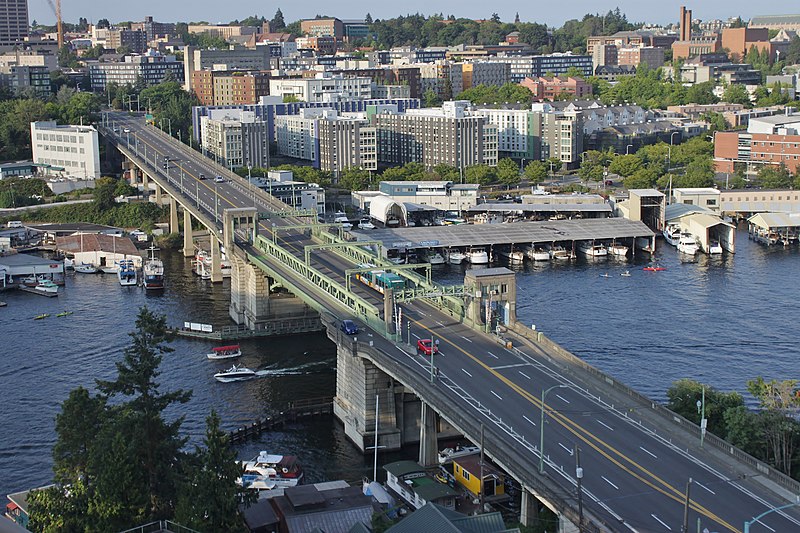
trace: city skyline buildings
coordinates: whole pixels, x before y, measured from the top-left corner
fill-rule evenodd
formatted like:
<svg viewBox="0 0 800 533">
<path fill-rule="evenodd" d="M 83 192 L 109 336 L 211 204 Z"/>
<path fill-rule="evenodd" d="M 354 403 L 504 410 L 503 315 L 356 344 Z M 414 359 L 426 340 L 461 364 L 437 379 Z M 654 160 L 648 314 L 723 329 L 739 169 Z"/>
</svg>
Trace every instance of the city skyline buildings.
<svg viewBox="0 0 800 533">
<path fill-rule="evenodd" d="M 279 7 L 287 23 L 324 14 L 342 19 L 362 18 L 369 12 L 373 19 L 393 18 L 411 13 L 455 15 L 462 18 L 487 19 L 496 11 L 503 22 L 512 22 L 517 12 L 523 22 L 537 22 L 560 28 L 567 20 L 583 18 L 585 14 L 605 13 L 618 7 L 627 16 L 629 21 L 657 24 L 677 23 L 679 6 L 687 4 L 685 0 L 652 4 L 628 0 L 618 0 L 608 5 L 600 5 L 596 2 L 585 0 L 571 2 L 568 9 L 552 4 L 541 5 L 520 4 L 506 0 L 495 4 L 490 8 L 474 0 L 461 4 L 456 11 L 451 5 L 412 0 L 402 8 L 384 4 L 345 3 L 337 5 L 335 12 L 331 11 L 330 4 L 321 0 L 311 0 L 300 5 L 276 3 L 268 7 L 255 0 L 239 0 L 231 5 L 202 0 L 194 5 L 189 18 L 182 4 L 166 4 L 152 0 L 142 0 L 134 4 L 106 4 L 99 7 L 94 0 L 72 0 L 62 5 L 64 21 L 76 22 L 79 17 L 86 17 L 91 23 L 105 17 L 111 21 L 142 20 L 145 15 L 151 15 L 160 20 L 185 22 L 205 20 L 211 23 L 227 23 L 234 19 L 242 19 L 254 14 L 271 18 Z M 800 11 L 793 3 L 783 0 L 761 2 L 757 7 L 743 0 L 706 0 L 692 5 L 693 16 L 702 20 L 721 19 L 738 16 L 744 19 L 759 15 L 794 13 Z M 55 24 L 55 16 L 45 2 L 29 2 L 29 19 L 45 24 Z"/>
</svg>

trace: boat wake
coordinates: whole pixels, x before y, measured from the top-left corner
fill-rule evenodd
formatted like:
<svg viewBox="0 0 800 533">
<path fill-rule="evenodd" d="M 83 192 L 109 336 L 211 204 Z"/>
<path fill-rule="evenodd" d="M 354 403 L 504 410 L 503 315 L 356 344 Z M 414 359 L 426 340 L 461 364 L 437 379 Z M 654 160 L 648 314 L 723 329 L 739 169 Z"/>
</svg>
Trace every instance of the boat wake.
<svg viewBox="0 0 800 533">
<path fill-rule="evenodd" d="M 256 371 L 256 375 L 260 377 L 273 376 L 302 375 L 306 375 L 314 373 L 309 370 L 315 367 L 330 367 L 330 363 L 325 361 L 305 363 L 297 366 L 284 368 L 268 368 Z"/>
</svg>

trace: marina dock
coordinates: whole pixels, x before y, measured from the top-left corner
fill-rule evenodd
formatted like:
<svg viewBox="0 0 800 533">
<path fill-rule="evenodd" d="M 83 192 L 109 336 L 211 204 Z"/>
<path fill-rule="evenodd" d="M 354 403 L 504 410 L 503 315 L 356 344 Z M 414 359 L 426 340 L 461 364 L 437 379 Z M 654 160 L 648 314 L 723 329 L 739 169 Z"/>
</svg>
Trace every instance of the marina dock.
<svg viewBox="0 0 800 533">
<path fill-rule="evenodd" d="M 572 247 L 581 242 L 607 242 L 630 243 L 632 251 L 637 241 L 646 240 L 650 250 L 655 250 L 656 234 L 642 222 L 619 218 L 605 218 L 601 219 L 588 219 L 482 224 L 459 224 L 455 225 L 402 228 L 389 228 L 366 231 L 350 231 L 359 240 L 381 241 L 385 251 L 424 249 L 467 249 L 473 247 L 483 247 L 487 248 L 553 244 L 568 245 Z"/>
<path fill-rule="evenodd" d="M 248 425 L 232 430 L 229 434 L 230 444 L 237 444 L 258 436 L 263 432 L 282 426 L 288 422 L 293 422 L 300 419 L 330 414 L 333 412 L 333 398 L 327 397 L 292 401 L 283 411 L 275 415 L 258 420 Z"/>
<path fill-rule="evenodd" d="M 52 298 L 58 296 L 58 292 L 45 292 L 37 290 L 35 288 L 23 286 L 19 286 L 18 289 L 24 292 Z"/>
</svg>

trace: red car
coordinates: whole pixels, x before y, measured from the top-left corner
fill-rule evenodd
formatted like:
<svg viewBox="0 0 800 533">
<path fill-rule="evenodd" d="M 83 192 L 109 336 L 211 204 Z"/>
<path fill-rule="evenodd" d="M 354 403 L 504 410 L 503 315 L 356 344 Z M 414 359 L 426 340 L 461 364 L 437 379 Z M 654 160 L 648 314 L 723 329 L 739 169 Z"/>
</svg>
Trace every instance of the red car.
<svg viewBox="0 0 800 533">
<path fill-rule="evenodd" d="M 417 343 L 417 353 L 427 355 L 429 356 L 433 354 L 438 353 L 438 343 L 434 344 L 432 339 L 420 339 Z"/>
</svg>

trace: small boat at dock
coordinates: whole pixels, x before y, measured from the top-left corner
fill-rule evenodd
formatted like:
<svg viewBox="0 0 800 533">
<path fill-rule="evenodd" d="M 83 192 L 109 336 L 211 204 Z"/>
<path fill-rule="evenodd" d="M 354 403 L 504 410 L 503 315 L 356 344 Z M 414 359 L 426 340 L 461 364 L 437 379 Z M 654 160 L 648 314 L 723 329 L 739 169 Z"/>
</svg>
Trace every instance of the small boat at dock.
<svg viewBox="0 0 800 533">
<path fill-rule="evenodd" d="M 94 274 L 98 272 L 98 269 L 94 265 L 86 263 L 80 263 L 73 266 L 74 271 L 78 273 L 89 274 Z"/>
<path fill-rule="evenodd" d="M 481 265 L 489 263 L 489 257 L 487 253 L 484 249 L 479 248 L 468 251 L 466 255 L 467 260 L 472 264 L 479 264 Z"/>
<path fill-rule="evenodd" d="M 44 293 L 53 294 L 58 294 L 58 285 L 51 280 L 41 280 L 34 288 L 34 290 Z"/>
<path fill-rule="evenodd" d="M 613 256 L 620 257 L 626 257 L 628 253 L 629 249 L 626 245 L 618 244 L 614 243 L 608 247 L 608 253 Z"/>
<path fill-rule="evenodd" d="M 248 380 L 256 377 L 255 371 L 243 366 L 232 365 L 232 367 L 225 371 L 214 374 L 216 380 L 224 383 Z"/>
<path fill-rule="evenodd" d="M 454 459 L 475 454 L 480 452 L 480 448 L 476 446 L 466 446 L 458 445 L 454 448 L 445 448 L 438 452 L 438 460 L 439 464 L 445 464 L 450 462 Z"/>
<path fill-rule="evenodd" d="M 604 245 L 600 244 L 594 244 L 586 242 L 579 245 L 579 250 L 586 256 L 591 259 L 603 258 L 607 257 L 608 253 L 607 249 Z"/>
<path fill-rule="evenodd" d="M 150 253 L 150 257 L 143 267 L 143 285 L 146 290 L 164 290 L 164 266 L 162 260 L 155 256 L 156 249 L 153 244 L 149 249 Z"/>
<path fill-rule="evenodd" d="M 238 462 L 244 471 L 241 479 L 236 483 L 246 488 L 255 489 L 271 488 L 275 487 L 284 488 L 297 486 L 303 480 L 303 471 L 300 464 L 295 456 L 273 455 L 262 450 L 254 460 Z"/>
<path fill-rule="evenodd" d="M 451 264 L 462 264 L 466 258 L 465 254 L 459 251 L 450 251 L 448 254 L 448 262 Z"/>
<path fill-rule="evenodd" d="M 538 261 L 550 261 L 550 252 L 544 248 L 538 247 L 532 247 L 528 248 L 526 252 L 529 259 L 535 262 Z"/>
<path fill-rule="evenodd" d="M 708 254 L 713 255 L 718 255 L 723 253 L 723 249 L 719 241 L 711 241 L 709 244 L 708 250 Z"/>
<path fill-rule="evenodd" d="M 229 359 L 239 357 L 242 355 L 240 345 L 231 345 L 227 346 L 224 346 L 212 348 L 212 352 L 207 354 L 207 358 L 213 360 L 218 360 Z"/>
</svg>

